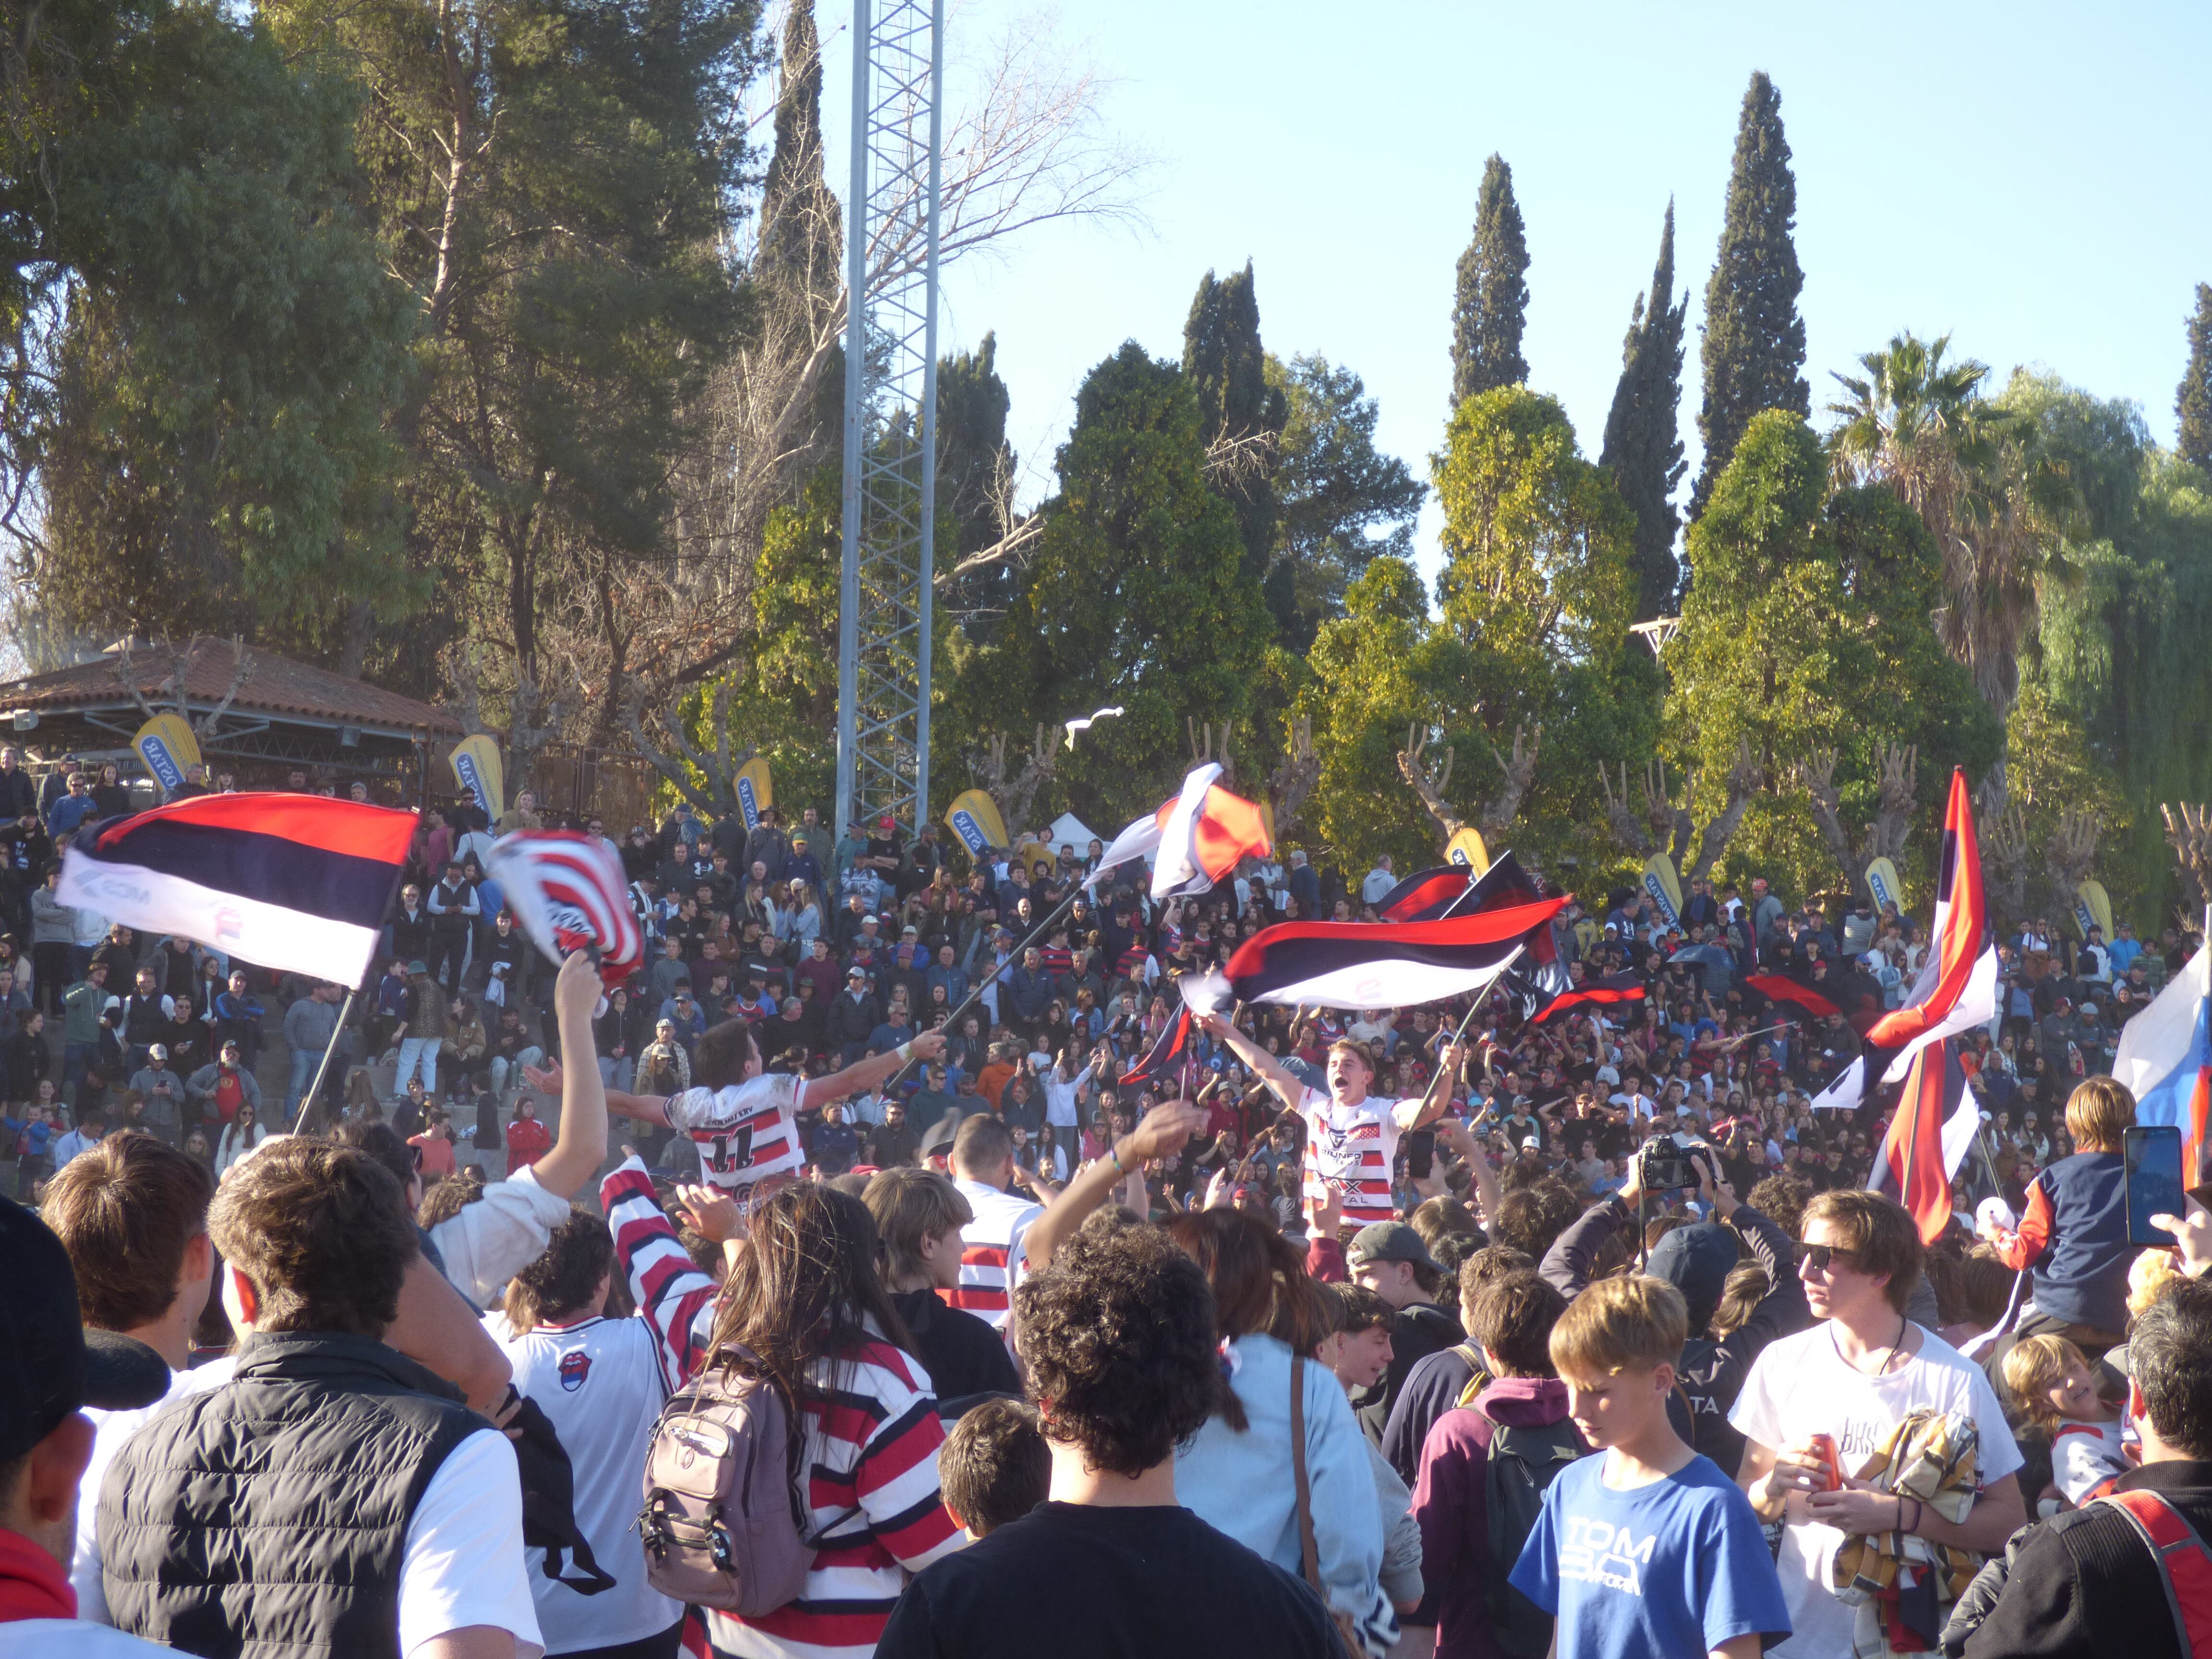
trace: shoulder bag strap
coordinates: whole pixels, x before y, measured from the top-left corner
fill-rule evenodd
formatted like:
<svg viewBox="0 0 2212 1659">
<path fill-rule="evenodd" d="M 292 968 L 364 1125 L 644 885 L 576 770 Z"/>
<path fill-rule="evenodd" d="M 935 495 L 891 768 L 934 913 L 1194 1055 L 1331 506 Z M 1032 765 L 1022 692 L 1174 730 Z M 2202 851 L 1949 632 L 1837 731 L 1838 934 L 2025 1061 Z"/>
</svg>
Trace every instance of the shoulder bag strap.
<svg viewBox="0 0 2212 1659">
<path fill-rule="evenodd" d="M 1291 1370 L 1290 1428 L 1300 1545 L 1301 1569 L 1304 1580 L 1318 1592 L 1322 1589 L 1318 1566 L 1317 1546 L 1312 1517 L 1304 1423 L 1304 1379 L 1306 1360 L 1304 1355 L 1293 1354 Z"/>
</svg>

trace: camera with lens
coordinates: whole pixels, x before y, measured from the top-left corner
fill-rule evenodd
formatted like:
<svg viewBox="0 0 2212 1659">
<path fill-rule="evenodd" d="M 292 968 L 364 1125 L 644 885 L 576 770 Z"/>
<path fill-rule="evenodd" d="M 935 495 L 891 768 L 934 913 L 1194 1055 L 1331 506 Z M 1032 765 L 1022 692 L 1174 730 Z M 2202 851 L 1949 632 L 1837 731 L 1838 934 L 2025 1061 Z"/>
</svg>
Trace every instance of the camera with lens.
<svg viewBox="0 0 2212 1659">
<path fill-rule="evenodd" d="M 1698 1183 L 1698 1162 L 1694 1153 L 1705 1149 L 1702 1143 L 1684 1133 L 1654 1135 L 1638 1152 L 1641 1188 L 1648 1192 L 1681 1188 L 1694 1188 Z"/>
</svg>

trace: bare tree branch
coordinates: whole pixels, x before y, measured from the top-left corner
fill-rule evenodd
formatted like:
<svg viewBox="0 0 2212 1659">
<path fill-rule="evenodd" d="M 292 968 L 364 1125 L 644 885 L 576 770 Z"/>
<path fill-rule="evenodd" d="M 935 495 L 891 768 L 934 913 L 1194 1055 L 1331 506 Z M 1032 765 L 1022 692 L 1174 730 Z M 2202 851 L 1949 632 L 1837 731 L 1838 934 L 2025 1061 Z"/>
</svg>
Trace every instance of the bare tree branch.
<svg viewBox="0 0 2212 1659">
<path fill-rule="evenodd" d="M 1514 822 L 1534 781 L 1543 729 L 1539 722 L 1530 734 L 1516 723 L 1510 759 L 1493 742 L 1490 748 L 1502 775 L 1498 789 L 1481 810 L 1480 826 L 1486 842 L 1504 834 Z"/>
<path fill-rule="evenodd" d="M 1464 820 L 1447 805 L 1443 793 L 1449 787 L 1455 756 L 1452 747 L 1445 747 L 1443 763 L 1440 769 L 1424 765 L 1421 758 L 1430 739 L 1426 726 L 1417 721 L 1409 726 L 1407 746 L 1395 757 L 1401 775 L 1418 793 L 1430 814 L 1442 830 L 1446 843 L 1467 826 Z"/>
</svg>

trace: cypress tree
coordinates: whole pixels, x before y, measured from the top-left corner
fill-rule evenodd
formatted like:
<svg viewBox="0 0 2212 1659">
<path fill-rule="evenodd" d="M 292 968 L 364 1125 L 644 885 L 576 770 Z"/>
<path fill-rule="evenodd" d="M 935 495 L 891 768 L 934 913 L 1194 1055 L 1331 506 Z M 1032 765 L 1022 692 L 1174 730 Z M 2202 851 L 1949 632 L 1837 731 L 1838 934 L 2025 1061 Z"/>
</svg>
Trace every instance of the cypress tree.
<svg viewBox="0 0 2212 1659">
<path fill-rule="evenodd" d="M 1243 270 L 1218 282 L 1210 270 L 1198 286 L 1186 321 L 1182 369 L 1197 398 L 1201 441 L 1211 450 L 1220 441 L 1250 441 L 1250 447 L 1209 470 L 1212 486 L 1235 509 L 1243 548 L 1243 573 L 1255 580 L 1263 580 L 1273 555 L 1277 508 L 1273 483 L 1277 445 L 1288 418 L 1287 401 L 1282 390 L 1267 383 L 1252 264 L 1249 261 Z"/>
<path fill-rule="evenodd" d="M 2179 427 L 2177 449 L 2183 458 L 2212 472 L 2212 285 L 2199 283 L 2197 289 L 2197 308 L 2188 325 L 2189 357 L 2186 372 L 2179 389 L 2177 403 Z"/>
<path fill-rule="evenodd" d="M 1680 582 L 1674 547 L 1679 517 L 1670 498 L 1686 469 L 1678 421 L 1687 295 L 1674 299 L 1674 214 L 1670 198 L 1649 295 L 1638 296 L 1624 347 L 1623 366 L 1607 420 L 1601 461 L 1638 519 L 1632 559 L 1638 583 L 1637 617 L 1642 621 L 1669 613 Z"/>
<path fill-rule="evenodd" d="M 823 80 L 821 51 L 812 0 L 793 0 L 785 21 L 781 48 L 781 76 L 774 123 L 774 145 L 763 182 L 757 274 L 793 289 L 811 313 L 820 313 L 836 303 L 842 277 L 842 234 L 841 204 L 825 185 L 820 104 Z"/>
<path fill-rule="evenodd" d="M 1522 351 L 1528 293 L 1525 279 L 1528 262 L 1523 221 L 1513 194 L 1510 167 L 1495 153 L 1487 160 L 1480 189 L 1472 240 L 1458 262 L 1453 323 L 1453 409 L 1473 395 L 1527 380 L 1528 369 Z"/>
<path fill-rule="evenodd" d="M 1765 72 L 1754 72 L 1743 100 L 1717 264 L 1707 289 L 1703 352 L 1704 404 L 1698 421 L 1705 451 L 1691 503 L 1691 517 L 1698 515 L 1753 416 L 1772 407 L 1809 417 L 1809 388 L 1802 373 L 1806 355 L 1805 329 L 1796 308 L 1803 279 L 1792 240 L 1796 193 L 1776 89 Z"/>
</svg>

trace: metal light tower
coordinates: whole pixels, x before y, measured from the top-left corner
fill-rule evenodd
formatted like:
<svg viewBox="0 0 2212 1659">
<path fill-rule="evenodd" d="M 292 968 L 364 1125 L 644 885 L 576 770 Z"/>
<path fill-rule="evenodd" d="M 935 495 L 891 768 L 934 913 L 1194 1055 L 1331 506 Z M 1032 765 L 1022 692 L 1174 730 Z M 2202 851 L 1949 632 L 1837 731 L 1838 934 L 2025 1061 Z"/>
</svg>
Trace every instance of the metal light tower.
<svg viewBox="0 0 2212 1659">
<path fill-rule="evenodd" d="M 915 830 L 927 819 L 934 516 L 942 0 L 854 0 L 852 176 L 848 204 L 848 283 L 837 771 L 838 832 L 857 817 L 890 813 Z"/>
</svg>

